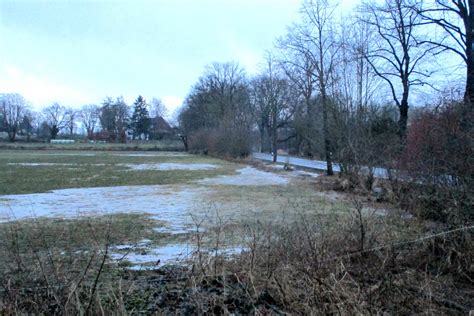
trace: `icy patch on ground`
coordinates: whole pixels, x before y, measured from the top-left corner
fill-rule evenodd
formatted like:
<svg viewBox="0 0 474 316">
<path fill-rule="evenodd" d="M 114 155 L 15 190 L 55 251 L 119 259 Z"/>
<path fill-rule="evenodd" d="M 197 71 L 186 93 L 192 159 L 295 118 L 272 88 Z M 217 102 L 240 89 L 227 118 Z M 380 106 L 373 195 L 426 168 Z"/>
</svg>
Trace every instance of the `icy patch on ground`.
<svg viewBox="0 0 474 316">
<path fill-rule="evenodd" d="M 146 267 L 153 268 L 162 266 L 168 264 L 174 263 L 187 258 L 191 255 L 191 250 L 189 246 L 185 244 L 169 244 L 161 247 L 153 247 L 142 249 L 140 252 L 136 251 L 138 247 L 130 247 L 135 250 L 123 253 L 117 252 L 113 252 L 109 255 L 111 259 L 117 261 L 128 261 L 133 265 L 129 269 L 135 270 L 146 269 Z M 129 245 L 119 245 L 114 247 L 115 249 L 120 250 Z"/>
<path fill-rule="evenodd" d="M 238 175 L 234 175 L 220 176 L 213 178 L 209 178 L 197 181 L 197 182 L 201 184 L 218 185 L 229 185 L 252 186 L 279 185 L 285 185 L 289 182 L 287 178 L 283 176 L 274 173 L 262 171 L 256 169 L 252 167 L 246 167 L 238 170 L 237 169 Z"/>
<path fill-rule="evenodd" d="M 169 264 L 177 264 L 191 258 L 196 251 L 193 247 L 188 244 L 170 244 L 163 246 L 153 247 L 148 245 L 142 248 L 139 244 L 133 245 L 125 244 L 127 245 L 117 245 L 112 247 L 112 251 L 110 255 L 111 259 L 117 262 L 127 261 L 132 264 L 128 269 L 133 270 L 141 270 L 154 269 Z M 204 253 L 211 256 L 217 255 L 227 257 L 240 254 L 245 248 L 238 246 L 226 247 L 221 248 L 216 251 L 212 248 L 202 249 L 200 250 Z"/>
<path fill-rule="evenodd" d="M 118 213 L 145 213 L 156 219 L 164 222 L 165 226 L 161 231 L 167 233 L 179 233 L 190 230 L 190 226 L 193 222 L 191 214 L 199 215 L 206 211 L 204 196 L 208 190 L 204 188 L 196 188 L 188 186 L 143 185 L 141 186 L 129 186 L 85 188 L 55 190 L 45 193 L 10 195 L 0 196 L 0 221 L 39 217 L 45 216 L 49 217 L 72 218 L 87 215 L 91 216 Z"/>
<path fill-rule="evenodd" d="M 138 171 L 149 170 L 157 170 L 161 171 L 172 170 L 213 170 L 219 167 L 213 164 L 199 163 L 191 163 L 187 164 L 183 163 L 157 163 L 155 164 L 119 164 L 120 166 L 124 166 L 132 170 Z"/>
</svg>

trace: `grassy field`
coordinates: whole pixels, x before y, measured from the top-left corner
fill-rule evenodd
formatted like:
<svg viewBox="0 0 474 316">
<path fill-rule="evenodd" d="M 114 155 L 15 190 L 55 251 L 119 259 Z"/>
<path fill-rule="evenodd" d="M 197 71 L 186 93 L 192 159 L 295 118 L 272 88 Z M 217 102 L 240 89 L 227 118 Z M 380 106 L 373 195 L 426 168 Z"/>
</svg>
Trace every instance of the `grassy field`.
<svg viewBox="0 0 474 316">
<path fill-rule="evenodd" d="M 171 154 L 165 155 L 136 152 L 107 151 L 103 152 L 72 151 L 12 150 L 1 150 L 0 155 L 0 195 L 11 194 L 37 193 L 57 189 L 88 187 L 165 184 L 187 183 L 194 180 L 232 173 L 236 169 L 237 165 L 213 158 L 202 156 L 175 155 Z M 214 164 L 219 167 L 214 170 L 161 170 L 131 171 L 124 164 L 148 164 L 171 163 L 205 163 Z"/>
<path fill-rule="evenodd" d="M 174 152 L 136 151 L 46 150 L 0 150 L 0 212 L 11 213 L 12 217 L 1 217 L 0 228 L 0 313 L 56 313 L 87 314 L 113 311 L 118 314 L 139 313 L 217 313 L 221 308 L 230 313 L 282 313 L 289 310 L 297 314 L 310 314 L 316 311 L 364 314 L 385 311 L 409 312 L 467 310 L 470 251 L 454 255 L 447 261 L 436 253 L 449 253 L 449 249 L 472 249 L 467 238 L 462 247 L 455 243 L 465 239 L 421 239 L 422 243 L 411 243 L 430 231 L 424 222 L 402 216 L 395 205 L 373 202 L 370 196 L 332 190 L 334 178 L 322 176 L 310 177 L 261 165 L 251 168 L 246 165 L 208 157 Z M 167 166 L 168 170 L 145 170 L 150 167 Z M 453 289 L 461 289 L 463 296 L 452 296 Z M 178 252 L 182 260 L 179 266 L 175 265 Z M 455 280 L 449 269 L 458 269 Z M 194 170 L 178 170 L 183 167 L 195 166 Z M 451 305 L 445 307 L 445 295 Z M 32 209 L 33 213 L 24 212 L 23 208 Z"/>
</svg>

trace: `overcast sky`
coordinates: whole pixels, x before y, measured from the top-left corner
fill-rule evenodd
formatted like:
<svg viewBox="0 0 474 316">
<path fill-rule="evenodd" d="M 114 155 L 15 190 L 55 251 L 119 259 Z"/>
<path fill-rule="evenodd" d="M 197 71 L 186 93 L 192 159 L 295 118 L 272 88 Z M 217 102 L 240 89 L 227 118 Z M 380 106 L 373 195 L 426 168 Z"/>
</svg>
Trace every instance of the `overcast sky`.
<svg viewBox="0 0 474 316">
<path fill-rule="evenodd" d="M 211 0 L 97 1 L 66 0 L 58 1 L 21 0 L 13 1 L 0 0 L 0 92 L 19 92 L 32 102 L 36 109 L 56 101 L 65 105 L 77 107 L 87 103 L 100 103 L 105 96 L 115 97 L 121 95 L 130 103 L 140 94 L 149 99 L 153 97 L 161 98 L 171 110 L 180 104 L 207 64 L 214 62 L 238 61 L 250 73 L 254 72 L 267 50 L 271 49 L 275 39 L 284 34 L 287 26 L 297 19 L 300 0 Z"/>
<path fill-rule="evenodd" d="M 17 92 L 22 94 L 38 109 L 55 101 L 67 106 L 79 107 L 91 103 L 100 104 L 106 96 L 115 97 L 122 95 L 129 104 L 140 94 L 149 100 L 153 97 L 161 98 L 171 113 L 180 105 L 192 86 L 203 72 L 205 66 L 213 62 L 237 61 L 251 74 L 256 72 L 267 51 L 272 49 L 275 40 L 285 34 L 287 26 L 299 19 L 298 12 L 302 0 L 120 0 L 110 1 L 59 0 L 53 1 L 31 0 L 0 0 L 0 92 Z M 357 0 L 340 0 L 340 10 L 350 13 Z"/>
</svg>

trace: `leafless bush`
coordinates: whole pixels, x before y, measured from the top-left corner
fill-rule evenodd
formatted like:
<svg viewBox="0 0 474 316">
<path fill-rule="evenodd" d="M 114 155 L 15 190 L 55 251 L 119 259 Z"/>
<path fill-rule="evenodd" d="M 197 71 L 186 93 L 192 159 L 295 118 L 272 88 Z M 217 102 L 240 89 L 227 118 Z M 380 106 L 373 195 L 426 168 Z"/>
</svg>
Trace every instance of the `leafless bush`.
<svg viewBox="0 0 474 316">
<path fill-rule="evenodd" d="M 13 222 L 2 226 L 2 237 L 0 243 L 1 258 L 0 295 L 0 311 L 7 314 L 26 313 L 69 314 L 93 314 L 110 309 L 117 309 L 120 305 L 117 300 L 104 300 L 104 295 L 109 295 L 110 289 L 104 289 L 102 281 L 108 257 L 108 243 L 97 236 L 99 234 L 92 225 L 87 231 L 77 232 L 64 230 L 63 233 L 74 234 L 89 234 L 96 241 L 86 249 L 77 249 L 74 244 L 68 245 L 59 245 L 57 237 L 60 231 L 51 232 L 41 221 L 34 220 L 27 223 Z"/>
<path fill-rule="evenodd" d="M 222 126 L 215 129 L 204 129 L 196 131 L 189 137 L 189 148 L 192 152 L 203 153 L 210 153 L 225 157 L 244 157 L 250 154 L 253 143 L 253 139 L 248 130 L 230 127 Z"/>
<path fill-rule="evenodd" d="M 199 312 L 220 311 L 230 313 L 285 313 L 308 314 L 335 313 L 344 314 L 416 313 L 453 314 L 468 312 L 472 307 L 472 294 L 468 290 L 471 283 L 473 270 L 469 262 L 473 259 L 472 226 L 435 233 L 429 230 L 425 232 L 414 223 L 407 222 L 399 217 L 383 217 L 367 213 L 358 201 L 354 201 L 354 216 L 336 215 L 309 215 L 302 212 L 295 221 L 275 222 L 269 225 L 258 222 L 246 226 L 246 249 L 239 257 L 221 263 L 226 267 L 217 274 L 206 274 L 195 287 L 193 299 L 199 299 Z M 235 306 L 235 302 L 242 302 L 240 309 Z M 212 283 L 216 288 L 210 290 Z"/>
<path fill-rule="evenodd" d="M 464 104 L 460 102 L 450 101 L 435 108 L 423 110 L 420 114 L 420 118 L 409 127 L 406 147 L 399 159 L 397 168 L 406 175 L 403 180 L 398 186 L 412 192 L 414 211 L 421 217 L 454 224 L 472 223 L 474 219 L 474 214 L 472 210 L 474 203 L 474 171 L 472 139 L 473 132 L 472 117 L 472 110 L 466 113 Z"/>
<path fill-rule="evenodd" d="M 280 214 L 269 221 L 247 220 L 242 226 L 241 253 L 227 254 L 223 251 L 229 238 L 227 229 L 231 223 L 217 212 L 203 219 L 196 219 L 195 248 L 193 260 L 189 266 L 166 266 L 157 270 L 138 272 L 126 272 L 107 260 L 107 245 L 99 235 L 88 253 L 60 255 L 42 226 L 38 226 L 33 238 L 29 238 L 27 243 L 20 240 L 25 235 L 18 223 L 12 223 L 1 240 L 2 258 L 8 257 L 6 271 L 1 277 L 0 310 L 4 313 L 97 314 L 119 313 L 212 314 L 333 314 L 410 314 L 414 313 L 451 314 L 467 313 L 473 306 L 472 290 L 474 249 L 472 236 L 473 226 L 460 226 L 455 228 L 439 225 L 427 228 L 415 220 L 406 220 L 396 214 L 381 216 L 369 211 L 360 201 L 355 199 L 350 214 L 338 211 L 307 212 L 303 208 L 296 215 Z M 100 234 L 92 229 L 89 234 Z"/>
</svg>

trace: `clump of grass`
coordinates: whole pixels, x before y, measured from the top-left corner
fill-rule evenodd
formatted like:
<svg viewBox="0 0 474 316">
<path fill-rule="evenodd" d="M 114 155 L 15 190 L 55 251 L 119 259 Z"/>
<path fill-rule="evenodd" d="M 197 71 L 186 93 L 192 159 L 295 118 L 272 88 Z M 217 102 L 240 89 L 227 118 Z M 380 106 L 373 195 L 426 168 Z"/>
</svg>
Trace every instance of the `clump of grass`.
<svg viewBox="0 0 474 316">
<path fill-rule="evenodd" d="M 157 233 L 152 229 L 162 224 L 142 214 L 118 214 L 95 217 L 85 217 L 74 219 L 51 219 L 43 218 L 4 223 L 0 224 L 0 312 L 5 313 L 51 313 L 55 314 L 72 313 L 95 313 L 103 309 L 119 310 L 120 306 L 117 299 L 103 298 L 104 292 L 112 293 L 108 287 L 112 284 L 116 285 L 122 277 L 120 269 L 108 264 L 108 256 L 111 245 L 136 242 L 145 237 L 158 243 L 167 236 Z"/>
<path fill-rule="evenodd" d="M 35 246 L 38 250 L 42 250 L 49 245 L 54 245 L 54 247 L 61 250 L 74 249 L 74 250 L 90 248 L 98 244 L 103 244 L 107 243 L 112 244 L 137 241 L 143 238 L 156 238 L 152 228 L 161 226 L 161 223 L 148 217 L 144 214 L 115 214 L 91 217 L 85 216 L 72 219 L 58 218 L 39 218 L 3 223 L 0 224 L 0 240 L 5 241 L 15 237 L 14 243 L 18 243 L 19 251 L 24 252 L 31 246 Z M 4 247 L 6 243 L 2 243 Z"/>
</svg>

